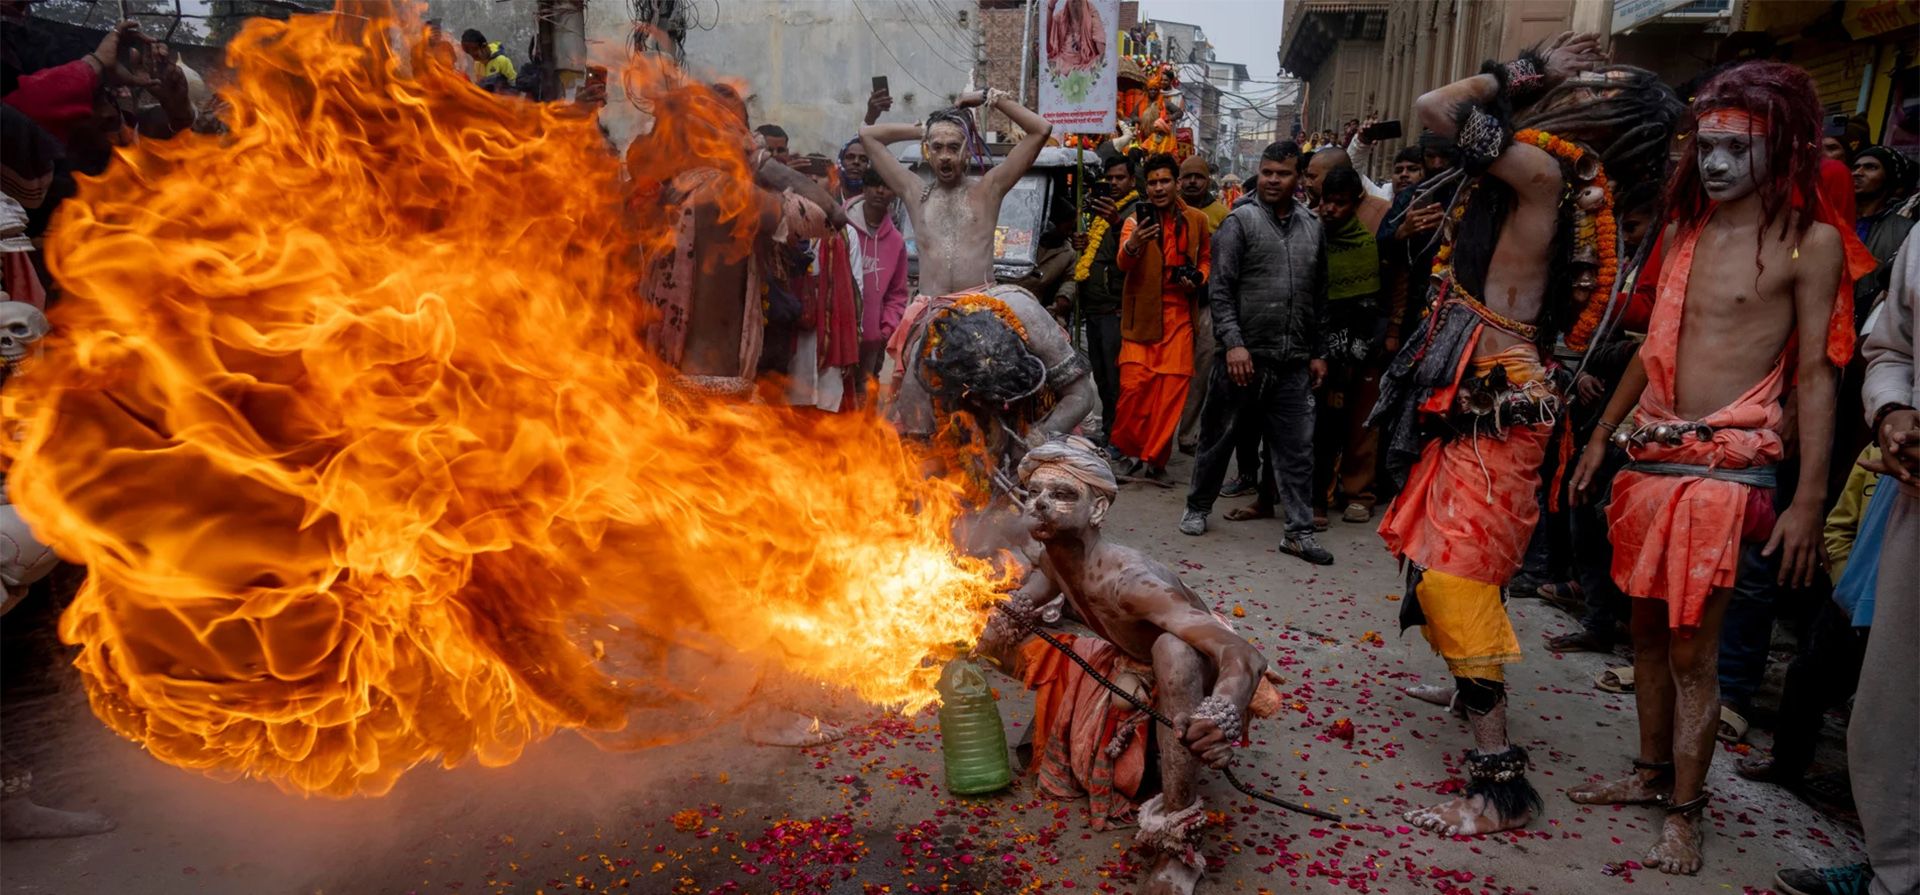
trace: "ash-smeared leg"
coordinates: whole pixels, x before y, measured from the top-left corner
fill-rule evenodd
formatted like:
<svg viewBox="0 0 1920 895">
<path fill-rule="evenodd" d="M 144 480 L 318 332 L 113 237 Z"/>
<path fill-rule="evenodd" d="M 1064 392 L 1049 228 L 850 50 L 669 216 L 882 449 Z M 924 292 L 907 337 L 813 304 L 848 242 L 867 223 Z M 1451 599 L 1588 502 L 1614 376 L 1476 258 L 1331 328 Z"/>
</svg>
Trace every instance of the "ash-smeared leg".
<svg viewBox="0 0 1920 895">
<path fill-rule="evenodd" d="M 1704 832 L 1701 827 L 1701 819 L 1708 797 L 1704 794 L 1694 800 L 1669 807 L 1659 835 L 1642 862 L 1647 866 L 1671 875 L 1691 875 L 1697 873 L 1703 865 L 1703 844 Z"/>
<path fill-rule="evenodd" d="M 1539 796 L 1526 779 L 1527 752 L 1506 740 L 1506 701 L 1502 682 L 1465 677 L 1456 679 L 1461 701 L 1472 727 L 1477 748 L 1466 753 L 1466 769 L 1470 780 L 1464 794 L 1432 807 L 1411 810 L 1403 816 L 1411 824 L 1441 835 L 1473 836 L 1515 828 L 1528 824 L 1542 808 Z"/>
<path fill-rule="evenodd" d="M 1193 891 L 1206 865 L 1196 842 L 1206 817 L 1196 789 L 1203 758 L 1229 760 L 1232 744 L 1218 731 L 1216 722 L 1190 720 L 1200 709 L 1212 684 L 1209 663 L 1191 646 L 1174 634 L 1162 634 L 1152 645 L 1155 708 L 1174 721 L 1178 729 L 1163 731 L 1158 757 L 1164 789 L 1161 794 L 1142 806 L 1137 841 L 1158 851 L 1143 892 L 1152 895 L 1184 895 Z M 1196 753 L 1187 737 L 1196 727 L 1203 728 L 1205 752 Z"/>
</svg>

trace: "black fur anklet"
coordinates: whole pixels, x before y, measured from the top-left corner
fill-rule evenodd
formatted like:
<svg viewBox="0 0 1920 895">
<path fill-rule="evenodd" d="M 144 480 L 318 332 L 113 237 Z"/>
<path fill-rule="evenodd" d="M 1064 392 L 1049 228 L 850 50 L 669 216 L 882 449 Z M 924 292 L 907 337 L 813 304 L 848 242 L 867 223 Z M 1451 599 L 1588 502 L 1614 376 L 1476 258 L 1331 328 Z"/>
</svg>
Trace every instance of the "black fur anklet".
<svg viewBox="0 0 1920 895">
<path fill-rule="evenodd" d="M 1499 752 L 1486 753 L 1470 750 L 1465 755 L 1469 780 L 1465 793 L 1470 796 L 1480 796 L 1503 820 L 1518 817 L 1530 811 L 1537 814 L 1544 809 L 1542 799 L 1526 778 L 1525 773 L 1529 763 L 1526 751 L 1517 744 Z"/>
</svg>

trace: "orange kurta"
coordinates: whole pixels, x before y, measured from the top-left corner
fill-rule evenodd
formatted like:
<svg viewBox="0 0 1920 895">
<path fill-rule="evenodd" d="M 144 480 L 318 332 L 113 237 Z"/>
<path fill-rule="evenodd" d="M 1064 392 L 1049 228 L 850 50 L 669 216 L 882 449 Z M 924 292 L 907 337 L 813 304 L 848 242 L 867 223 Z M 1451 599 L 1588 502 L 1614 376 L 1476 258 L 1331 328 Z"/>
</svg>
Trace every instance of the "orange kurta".
<svg viewBox="0 0 1920 895">
<path fill-rule="evenodd" d="M 1191 310 L 1187 300 L 1169 295 L 1162 308 L 1164 334 L 1161 341 L 1151 344 L 1123 341 L 1118 357 L 1120 391 L 1115 408 L 1115 419 L 1110 425 L 1110 438 L 1115 447 L 1156 467 L 1164 467 L 1170 458 L 1172 441 L 1184 408 L 1194 364 Z"/>
<path fill-rule="evenodd" d="M 1671 628 L 1696 628 L 1705 602 L 1714 589 L 1733 586 L 1743 532 L 1770 529 L 1771 507 L 1766 490 L 1742 483 L 1704 477 L 1647 474 L 1627 469 L 1616 475 L 1607 512 L 1614 551 L 1611 573 L 1617 585 L 1629 596 L 1667 600 Z M 1699 420 L 1715 428 L 1709 441 L 1689 437 L 1682 445 L 1649 444 L 1630 449 L 1633 460 L 1732 469 L 1763 467 L 1779 462 L 1785 454 L 1783 397 L 1789 360 L 1784 352 L 1768 375 L 1731 404 Z M 1681 234 L 1662 269 L 1646 342 L 1638 352 L 1647 373 L 1647 385 L 1630 419 L 1634 427 L 1682 421 L 1674 409 L 1675 371 L 1687 287 L 1700 227 Z"/>
<path fill-rule="evenodd" d="M 1161 338 L 1151 343 L 1124 340 L 1118 353 L 1119 393 L 1114 412 L 1115 420 L 1108 421 L 1110 441 L 1116 449 L 1160 469 L 1167 464 L 1194 371 L 1192 316 L 1193 291 L 1187 285 L 1162 282 L 1161 298 Z M 1195 265 L 1205 274 L 1210 268 L 1210 253 L 1205 232 L 1190 234 Z M 1179 246 L 1163 248 L 1166 268 L 1187 262 Z M 1125 242 L 1136 229 L 1137 219 L 1127 218 L 1119 238 Z M 1124 270 L 1135 266 L 1123 250 L 1118 260 Z"/>
</svg>

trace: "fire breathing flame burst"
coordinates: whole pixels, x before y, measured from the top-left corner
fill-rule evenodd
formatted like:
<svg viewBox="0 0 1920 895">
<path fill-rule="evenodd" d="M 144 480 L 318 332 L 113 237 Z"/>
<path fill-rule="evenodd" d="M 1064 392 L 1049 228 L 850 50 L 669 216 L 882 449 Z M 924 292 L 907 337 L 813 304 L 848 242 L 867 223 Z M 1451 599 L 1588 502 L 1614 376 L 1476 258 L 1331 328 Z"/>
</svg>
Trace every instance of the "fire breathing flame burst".
<svg viewBox="0 0 1920 895">
<path fill-rule="evenodd" d="M 957 492 L 920 474 L 919 459 L 870 414 L 823 418 L 685 393 L 641 346 L 638 260 L 672 239 L 659 201 L 625 201 L 620 166 L 591 119 L 560 107 L 487 96 L 417 50 L 390 50 L 388 22 L 321 16 L 251 24 L 233 44 L 232 134 L 144 144 L 68 202 L 52 236 L 51 264 L 67 292 L 46 362 L 8 387 L 22 441 L 10 447 L 12 496 L 36 530 L 90 575 L 61 624 L 98 716 L 169 763 L 325 795 L 381 794 L 419 762 L 503 764 L 553 730 L 624 731 L 638 707 L 703 699 L 666 672 L 689 655 L 740 657 L 913 710 L 931 701 L 937 661 L 977 635 L 1000 581 L 950 544 Z M 745 130 L 708 92 L 642 60 L 627 82 L 646 86 L 661 119 L 647 151 L 628 163 L 642 191 L 698 158 L 730 175 L 724 220 L 746 221 Z"/>
</svg>

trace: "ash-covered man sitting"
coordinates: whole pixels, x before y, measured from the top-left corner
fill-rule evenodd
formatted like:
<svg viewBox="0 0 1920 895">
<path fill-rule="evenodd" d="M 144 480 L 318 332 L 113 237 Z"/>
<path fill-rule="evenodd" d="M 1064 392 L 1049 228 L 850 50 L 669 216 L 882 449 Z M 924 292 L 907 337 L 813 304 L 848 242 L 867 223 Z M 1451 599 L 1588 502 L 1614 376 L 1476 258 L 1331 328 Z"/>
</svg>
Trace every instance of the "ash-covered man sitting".
<svg viewBox="0 0 1920 895">
<path fill-rule="evenodd" d="M 1139 840 L 1159 852 L 1144 893 L 1191 893 L 1205 865 L 1195 844 L 1205 814 L 1196 787 L 1200 764 L 1226 768 L 1244 734 L 1250 703 L 1263 680 L 1266 662 L 1260 652 L 1214 615 L 1171 569 L 1136 550 L 1104 539 L 1101 528 L 1119 488 L 1105 457 L 1085 438 L 1067 435 L 1028 450 L 1019 466 L 1019 480 L 1031 497 L 1026 517 L 1038 549 L 1033 571 L 1012 598 L 994 614 L 977 650 L 1037 690 L 1034 769 L 1043 792 L 1062 799 L 1088 794 L 1096 830 L 1127 822 L 1138 804 Z M 1062 593 L 1097 637 L 1059 635 L 1098 672 L 1145 699 L 1176 724 L 1173 730 L 1156 730 L 1143 713 L 1104 690 L 1060 652 L 1028 634 L 1035 610 Z M 1159 792 L 1146 799 L 1153 784 L 1144 765 L 1156 751 Z M 1268 688 L 1262 693 L 1262 708 L 1277 707 L 1278 695 Z"/>
</svg>

